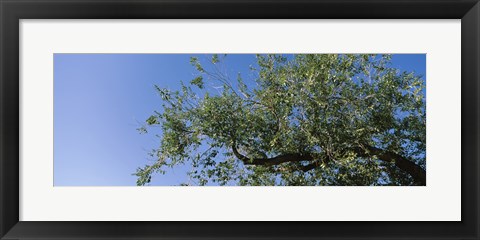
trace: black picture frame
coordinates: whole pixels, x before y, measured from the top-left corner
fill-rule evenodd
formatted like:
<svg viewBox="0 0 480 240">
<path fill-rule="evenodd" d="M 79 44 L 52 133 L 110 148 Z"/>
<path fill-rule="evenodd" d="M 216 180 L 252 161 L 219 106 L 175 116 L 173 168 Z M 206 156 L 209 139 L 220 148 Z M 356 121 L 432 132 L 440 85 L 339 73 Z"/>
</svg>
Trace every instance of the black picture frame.
<svg viewBox="0 0 480 240">
<path fill-rule="evenodd" d="M 0 64 L 1 68 L 0 93 L 0 239 L 188 239 L 480 239 L 479 218 L 479 129 L 480 25 L 480 5 L 477 0 L 309 0 L 176 0 L 96 0 L 0 0 Z M 441 19 L 461 19 L 461 125 L 462 156 L 461 179 L 462 183 L 461 210 L 462 221 L 456 222 L 31 222 L 19 221 L 19 56 L 19 19 L 175 19 L 234 19 L 239 18 L 262 19 Z"/>
</svg>

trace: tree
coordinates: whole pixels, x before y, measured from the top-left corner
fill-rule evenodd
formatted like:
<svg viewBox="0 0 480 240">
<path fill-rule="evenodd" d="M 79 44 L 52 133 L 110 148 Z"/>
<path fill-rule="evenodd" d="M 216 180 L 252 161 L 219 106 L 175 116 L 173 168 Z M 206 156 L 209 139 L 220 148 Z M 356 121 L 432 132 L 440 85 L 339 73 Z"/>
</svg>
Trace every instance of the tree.
<svg viewBox="0 0 480 240">
<path fill-rule="evenodd" d="M 338 54 L 300 54 L 296 55 L 256 55 L 257 63 L 251 66 L 252 76 L 248 85 L 239 73 L 236 81 L 232 81 L 222 67 L 224 56 L 213 55 L 207 65 L 194 56 L 190 59 L 198 74 L 189 84 L 181 84 L 182 91 L 173 91 L 155 86 L 162 99 L 163 112 L 156 112 L 146 120 L 146 125 L 139 129 L 145 134 L 155 125 L 161 126 L 160 146 L 151 153 L 156 162 L 136 170 L 137 185 L 149 184 L 153 173 L 163 173 L 173 167 L 185 164 L 191 166 L 189 174 L 191 181 L 184 184 L 255 185 L 426 185 L 426 131 L 425 82 L 420 76 L 393 68 L 390 55 Z"/>
</svg>

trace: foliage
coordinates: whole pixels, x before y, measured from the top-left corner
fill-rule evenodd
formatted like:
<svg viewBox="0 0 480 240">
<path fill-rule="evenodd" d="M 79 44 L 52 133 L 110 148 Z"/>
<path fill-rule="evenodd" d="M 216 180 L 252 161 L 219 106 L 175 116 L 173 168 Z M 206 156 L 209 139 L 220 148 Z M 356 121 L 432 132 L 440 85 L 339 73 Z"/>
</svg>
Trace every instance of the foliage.
<svg viewBox="0 0 480 240">
<path fill-rule="evenodd" d="M 148 184 L 153 173 L 165 173 L 168 169 L 181 165 L 191 166 L 190 181 L 181 185 L 204 185 L 208 184 L 231 185 L 425 185 L 426 114 L 425 109 L 425 81 L 414 73 L 402 72 L 392 67 L 390 55 L 340 54 L 300 54 L 296 55 L 257 55 L 257 61 L 251 68 L 250 79 L 245 82 L 241 74 L 232 82 L 222 65 L 226 56 L 213 55 L 209 64 L 204 64 L 197 58 L 192 57 L 191 62 L 198 74 L 189 84 L 183 84 L 178 92 L 155 86 L 162 99 L 162 110 L 149 117 L 141 131 L 146 133 L 153 126 L 161 126 L 160 146 L 151 153 L 156 162 L 137 170 L 138 185 Z"/>
</svg>

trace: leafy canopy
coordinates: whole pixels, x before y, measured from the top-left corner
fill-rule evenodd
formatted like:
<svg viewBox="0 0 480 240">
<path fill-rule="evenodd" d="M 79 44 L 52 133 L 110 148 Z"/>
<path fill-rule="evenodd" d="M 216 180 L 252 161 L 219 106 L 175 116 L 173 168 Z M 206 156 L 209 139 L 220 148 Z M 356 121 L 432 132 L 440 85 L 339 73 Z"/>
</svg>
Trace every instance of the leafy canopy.
<svg viewBox="0 0 480 240">
<path fill-rule="evenodd" d="M 151 153 L 155 163 L 137 169 L 138 185 L 148 185 L 154 172 L 161 174 L 179 165 L 187 165 L 192 168 L 188 173 L 190 179 L 184 185 L 407 185 L 425 185 L 425 147 L 426 142 L 425 81 L 414 73 L 401 71 L 392 67 L 390 55 L 342 54 L 300 54 L 296 55 L 258 55 L 246 81 L 240 73 L 232 80 L 225 69 L 224 60 L 226 56 L 213 55 L 206 65 L 196 57 L 191 57 L 191 63 L 198 73 L 188 84 L 181 83 L 181 90 L 175 91 L 155 86 L 162 99 L 162 109 L 149 117 L 139 131 L 146 133 L 154 126 L 161 126 L 160 146 Z"/>
</svg>

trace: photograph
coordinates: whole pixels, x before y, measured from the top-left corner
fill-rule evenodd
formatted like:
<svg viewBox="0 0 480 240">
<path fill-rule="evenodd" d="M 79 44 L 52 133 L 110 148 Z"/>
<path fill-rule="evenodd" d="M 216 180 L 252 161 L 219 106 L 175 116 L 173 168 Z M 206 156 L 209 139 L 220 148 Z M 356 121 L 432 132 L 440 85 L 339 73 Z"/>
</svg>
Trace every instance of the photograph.
<svg viewBox="0 0 480 240">
<path fill-rule="evenodd" d="M 54 53 L 53 58 L 53 140 L 54 187 L 72 186 L 426 186 L 427 163 L 426 154 L 426 54 L 404 54 L 376 53 L 372 54 L 328 53 L 300 54 L 293 53 L 253 54 L 200 54 Z"/>
<path fill-rule="evenodd" d="M 213 0 L 0 0 L 0 191 L 0 239 L 233 239 L 242 240 L 303 239 L 480 240 L 480 150 L 480 0 L 426 0 L 422 1 L 386 0 L 233 1 Z"/>
</svg>

